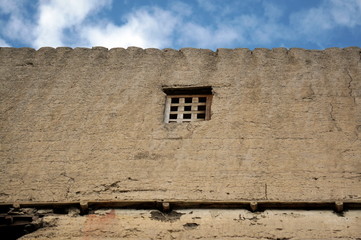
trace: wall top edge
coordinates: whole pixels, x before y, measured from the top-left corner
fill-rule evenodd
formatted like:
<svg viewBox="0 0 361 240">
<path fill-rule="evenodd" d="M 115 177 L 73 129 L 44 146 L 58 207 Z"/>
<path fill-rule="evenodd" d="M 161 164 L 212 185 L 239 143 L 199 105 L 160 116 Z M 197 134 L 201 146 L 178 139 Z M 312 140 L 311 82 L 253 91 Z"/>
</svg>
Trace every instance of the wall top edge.
<svg viewBox="0 0 361 240">
<path fill-rule="evenodd" d="M 328 48 L 321 50 L 316 49 L 294 48 L 282 48 L 284 47 L 276 48 L 256 48 L 252 50 L 245 48 L 219 48 L 215 51 L 208 49 L 196 48 L 192 48 L 188 47 L 179 49 L 180 50 L 169 48 L 160 49 L 156 48 L 149 48 L 131 47 L 125 48 L 119 47 L 113 48 L 109 48 L 98 46 L 89 48 L 85 47 L 77 47 L 73 48 L 69 47 L 42 47 L 36 50 L 37 49 L 26 47 L 22 47 L 18 48 L 12 47 L 0 47 L 0 51 L 3 49 L 18 51 L 38 51 L 38 52 L 55 50 L 66 51 L 118 51 L 116 50 L 125 51 L 134 51 L 157 52 L 187 52 L 191 51 L 196 52 L 206 52 L 213 53 L 233 51 L 247 51 L 251 52 L 264 51 L 292 51 L 319 52 L 337 50 L 355 50 L 361 51 L 361 47 L 356 46 L 352 46 L 343 48 L 335 47 Z"/>
</svg>

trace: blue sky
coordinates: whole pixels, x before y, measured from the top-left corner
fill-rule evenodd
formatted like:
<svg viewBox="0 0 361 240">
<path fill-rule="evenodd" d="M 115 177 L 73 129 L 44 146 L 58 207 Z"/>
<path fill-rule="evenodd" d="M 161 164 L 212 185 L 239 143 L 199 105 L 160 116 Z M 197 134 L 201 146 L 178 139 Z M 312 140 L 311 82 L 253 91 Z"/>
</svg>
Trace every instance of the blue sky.
<svg viewBox="0 0 361 240">
<path fill-rule="evenodd" d="M 184 47 L 205 48 L 214 50 L 218 48 L 277 48 L 275 47 L 318 49 L 337 47 L 361 46 L 361 0 L 192 0 L 56 0 L 0 0 L 0 46 L 23 47 L 39 48 L 45 46 L 57 47 L 61 46 L 82 47 L 103 46 L 109 48 L 135 46 L 145 48 L 172 48 L 179 49 Z"/>
</svg>

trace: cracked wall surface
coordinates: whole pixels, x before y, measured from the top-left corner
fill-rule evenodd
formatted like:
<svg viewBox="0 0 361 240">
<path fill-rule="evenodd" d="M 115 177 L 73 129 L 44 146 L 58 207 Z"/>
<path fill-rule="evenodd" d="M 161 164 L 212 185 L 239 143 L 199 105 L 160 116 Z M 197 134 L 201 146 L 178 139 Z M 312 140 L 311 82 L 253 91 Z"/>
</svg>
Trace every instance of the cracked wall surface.
<svg viewBox="0 0 361 240">
<path fill-rule="evenodd" d="M 216 52 L 199 49 L 164 50 L 132 48 L 124 49 L 120 48 L 108 49 L 98 47 L 91 49 L 51 48 L 31 49 L 0 48 L 0 162 L 0 202 L 35 201 L 124 200 L 249 200 L 300 201 L 361 200 L 361 73 L 360 48 L 333 48 L 324 50 L 284 49 L 220 49 Z M 192 86 L 213 86 L 211 121 L 176 124 L 163 123 L 165 95 L 161 87 L 187 87 Z"/>
</svg>

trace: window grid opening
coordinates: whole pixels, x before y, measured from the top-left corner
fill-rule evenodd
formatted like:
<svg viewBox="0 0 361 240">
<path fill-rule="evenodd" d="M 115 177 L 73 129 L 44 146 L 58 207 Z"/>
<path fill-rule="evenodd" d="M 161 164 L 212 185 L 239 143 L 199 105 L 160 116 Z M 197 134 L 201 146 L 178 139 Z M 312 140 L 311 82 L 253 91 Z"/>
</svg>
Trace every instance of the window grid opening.
<svg viewBox="0 0 361 240">
<path fill-rule="evenodd" d="M 202 121 L 210 119 L 210 110 L 212 95 L 167 95 L 165 118 L 165 122 L 170 123 L 174 122 L 176 123 L 196 121 Z"/>
</svg>

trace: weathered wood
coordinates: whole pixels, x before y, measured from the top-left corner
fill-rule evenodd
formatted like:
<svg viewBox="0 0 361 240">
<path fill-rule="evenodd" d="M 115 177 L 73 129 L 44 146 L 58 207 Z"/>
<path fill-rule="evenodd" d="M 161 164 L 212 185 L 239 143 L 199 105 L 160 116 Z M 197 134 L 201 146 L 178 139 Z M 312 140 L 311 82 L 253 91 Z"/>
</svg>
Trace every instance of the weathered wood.
<svg viewBox="0 0 361 240">
<path fill-rule="evenodd" d="M 250 205 L 251 211 L 255 212 L 256 211 L 257 211 L 258 204 L 256 203 L 258 202 L 250 202 Z"/>
<path fill-rule="evenodd" d="M 88 213 L 89 207 L 88 202 L 82 201 L 80 201 L 79 206 L 80 206 L 81 214 L 85 214 Z"/>
<path fill-rule="evenodd" d="M 201 201 L 203 200 L 195 201 L 185 200 L 181 201 L 169 200 L 159 202 L 152 200 L 120 200 L 118 201 L 91 201 L 69 202 L 20 202 L 19 205 L 23 208 L 36 208 L 40 209 L 55 208 L 63 208 L 79 207 L 82 211 L 86 211 L 90 208 L 105 208 L 148 209 L 157 209 L 159 205 L 163 209 L 169 209 L 171 205 L 173 209 L 249 209 L 253 211 L 271 209 L 297 209 L 312 210 L 321 209 L 336 210 L 337 212 L 341 212 L 345 210 L 352 210 L 361 209 L 361 200 L 347 201 L 342 202 L 340 201 L 335 202 L 331 201 L 311 201 L 307 202 L 303 201 L 291 201 L 287 202 L 281 201 L 264 201 L 266 200 L 254 201 Z M 14 205 L 11 203 L 0 203 L 0 207 L 10 207 Z"/>
<path fill-rule="evenodd" d="M 343 202 L 339 201 L 336 201 L 335 204 L 335 211 L 339 213 L 343 211 L 344 209 Z"/>
</svg>

